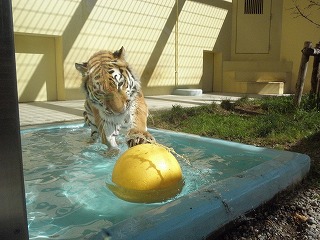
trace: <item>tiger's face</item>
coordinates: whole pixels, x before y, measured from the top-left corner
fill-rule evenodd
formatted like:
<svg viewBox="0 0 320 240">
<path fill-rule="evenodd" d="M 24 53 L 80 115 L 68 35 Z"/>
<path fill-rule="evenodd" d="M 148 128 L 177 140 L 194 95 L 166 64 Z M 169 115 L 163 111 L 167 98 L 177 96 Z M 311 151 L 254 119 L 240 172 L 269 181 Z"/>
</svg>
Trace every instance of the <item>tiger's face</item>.
<svg viewBox="0 0 320 240">
<path fill-rule="evenodd" d="M 76 62 L 76 69 L 81 72 L 83 79 L 83 88 L 91 102 L 99 109 L 106 114 L 115 114 L 115 115 L 123 113 L 128 109 L 140 86 L 138 81 L 134 77 L 124 57 L 124 50 L 123 46 L 120 50 L 113 53 L 108 51 L 101 51 L 94 54 L 89 60 L 90 61 L 80 64 Z"/>
</svg>

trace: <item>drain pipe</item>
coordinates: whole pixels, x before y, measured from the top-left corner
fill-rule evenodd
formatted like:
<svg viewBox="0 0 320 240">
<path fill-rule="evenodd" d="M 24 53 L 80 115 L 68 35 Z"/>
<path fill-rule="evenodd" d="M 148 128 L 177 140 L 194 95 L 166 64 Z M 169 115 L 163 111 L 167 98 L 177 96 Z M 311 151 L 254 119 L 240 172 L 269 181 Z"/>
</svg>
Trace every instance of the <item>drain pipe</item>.
<svg viewBox="0 0 320 240">
<path fill-rule="evenodd" d="M 179 0 L 176 0 L 176 17 L 175 34 L 175 87 L 179 86 L 178 85 L 178 27 L 179 11 Z"/>
<path fill-rule="evenodd" d="M 10 0 L 0 0 L 0 77 L 1 86 L 0 91 L 0 180 L 0 239 L 17 239 L 21 240 L 28 239 L 27 217 L 26 208 L 24 184 L 21 145 L 17 87 L 15 55 L 13 32 L 12 5 Z"/>
</svg>

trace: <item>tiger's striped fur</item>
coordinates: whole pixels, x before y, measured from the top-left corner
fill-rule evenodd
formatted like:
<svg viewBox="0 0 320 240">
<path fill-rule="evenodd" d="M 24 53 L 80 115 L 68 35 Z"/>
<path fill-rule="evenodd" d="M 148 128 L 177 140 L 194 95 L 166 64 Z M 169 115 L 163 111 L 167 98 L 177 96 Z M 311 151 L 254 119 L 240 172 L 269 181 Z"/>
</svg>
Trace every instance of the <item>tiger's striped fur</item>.
<svg viewBox="0 0 320 240">
<path fill-rule="evenodd" d="M 139 79 L 134 76 L 124 56 L 124 47 L 115 52 L 105 51 L 100 51 L 94 54 L 87 62 L 74 64 L 76 68 L 82 75 L 82 88 L 86 94 L 84 118 L 86 123 L 91 127 L 91 140 L 94 141 L 100 136 L 102 142 L 108 146 L 110 155 L 118 154 L 119 150 L 115 138 L 119 133 L 120 128 L 127 128 L 127 143 L 130 148 L 135 145 L 154 141 L 153 137 L 147 130 L 147 121 L 148 111 L 141 88 Z"/>
</svg>

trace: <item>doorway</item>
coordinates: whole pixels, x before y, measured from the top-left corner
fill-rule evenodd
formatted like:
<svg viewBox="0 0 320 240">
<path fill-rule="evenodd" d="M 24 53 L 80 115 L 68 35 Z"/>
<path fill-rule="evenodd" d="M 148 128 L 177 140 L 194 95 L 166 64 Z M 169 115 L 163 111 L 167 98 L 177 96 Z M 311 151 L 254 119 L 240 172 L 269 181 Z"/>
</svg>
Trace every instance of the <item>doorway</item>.
<svg viewBox="0 0 320 240">
<path fill-rule="evenodd" d="M 211 51 L 203 51 L 203 65 L 202 84 L 202 89 L 204 93 L 213 91 L 213 87 L 214 69 L 214 53 Z"/>
</svg>

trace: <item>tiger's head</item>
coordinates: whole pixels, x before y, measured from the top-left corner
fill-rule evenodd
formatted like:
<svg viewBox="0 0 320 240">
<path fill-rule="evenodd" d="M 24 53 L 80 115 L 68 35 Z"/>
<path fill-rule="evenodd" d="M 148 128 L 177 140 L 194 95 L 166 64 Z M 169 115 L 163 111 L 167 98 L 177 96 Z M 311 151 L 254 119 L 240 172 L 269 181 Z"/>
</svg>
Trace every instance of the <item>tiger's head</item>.
<svg viewBox="0 0 320 240">
<path fill-rule="evenodd" d="M 123 113 L 129 108 L 135 96 L 140 89 L 140 82 L 133 75 L 125 59 L 125 51 L 123 47 L 119 50 L 114 52 L 106 51 L 100 51 L 94 54 L 87 62 L 74 64 L 76 68 L 82 75 L 82 79 L 83 81 L 82 86 L 88 98 L 95 106 L 106 114 L 115 114 L 115 115 Z"/>
</svg>

